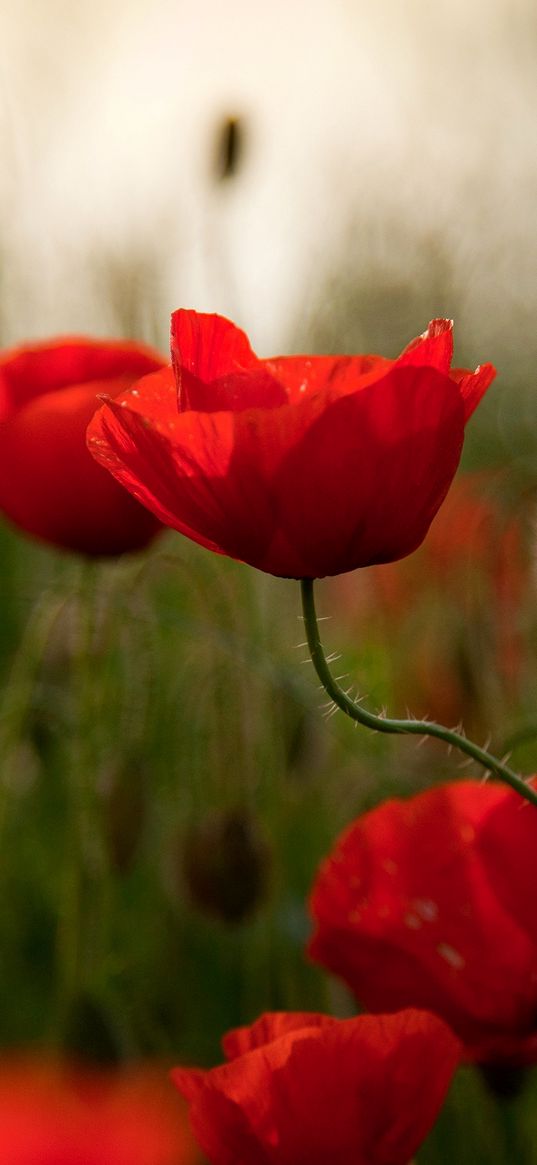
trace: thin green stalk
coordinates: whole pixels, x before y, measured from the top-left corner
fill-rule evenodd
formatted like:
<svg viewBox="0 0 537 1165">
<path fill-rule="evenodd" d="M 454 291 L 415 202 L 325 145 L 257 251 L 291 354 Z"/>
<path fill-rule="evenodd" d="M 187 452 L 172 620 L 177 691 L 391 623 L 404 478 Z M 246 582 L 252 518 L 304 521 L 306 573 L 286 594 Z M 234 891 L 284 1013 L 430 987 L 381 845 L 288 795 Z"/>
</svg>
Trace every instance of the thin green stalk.
<svg viewBox="0 0 537 1165">
<path fill-rule="evenodd" d="M 313 664 L 322 685 L 336 706 L 353 720 L 373 730 L 384 733 L 423 736 L 436 738 L 457 749 L 480 764 L 514 789 L 531 804 L 537 806 L 537 791 L 502 761 L 458 732 L 428 720 L 402 719 L 392 719 L 382 715 L 376 715 L 365 709 L 362 704 L 352 699 L 339 685 L 331 674 L 321 642 L 315 608 L 313 579 L 303 579 L 301 585 L 303 616 L 309 650 Z"/>
<path fill-rule="evenodd" d="M 3 770 L 0 786 L 0 836 L 3 831 L 6 819 L 9 794 L 8 772 L 11 755 L 20 740 L 31 703 L 39 669 L 49 636 L 67 601 L 68 597 L 44 594 L 37 602 L 30 616 L 15 655 L 0 703 L 0 754 Z"/>
<path fill-rule="evenodd" d="M 95 630 L 98 570 L 95 563 L 82 561 L 80 566 L 77 606 L 76 640 L 72 658 L 73 714 L 66 758 L 68 787 L 68 813 L 63 898 L 58 924 L 58 964 L 60 1025 L 64 1020 L 70 1007 L 93 974 L 96 961 L 96 919 L 99 913 L 99 898 L 107 873 L 107 861 L 96 790 L 95 707 L 95 664 L 92 654 L 92 644 Z"/>
</svg>

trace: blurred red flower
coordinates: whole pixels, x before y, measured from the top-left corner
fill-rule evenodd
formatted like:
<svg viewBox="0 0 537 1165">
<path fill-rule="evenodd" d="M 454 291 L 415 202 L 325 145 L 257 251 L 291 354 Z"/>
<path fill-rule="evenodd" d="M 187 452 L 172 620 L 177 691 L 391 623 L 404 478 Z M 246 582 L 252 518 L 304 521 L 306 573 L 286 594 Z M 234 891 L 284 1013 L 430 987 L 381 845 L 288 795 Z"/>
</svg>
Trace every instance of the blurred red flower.
<svg viewBox="0 0 537 1165">
<path fill-rule="evenodd" d="M 267 1013 L 251 1026 L 233 1031 L 223 1040 L 228 1063 L 208 1071 L 177 1068 L 171 1076 L 190 1104 L 191 1119 L 198 1140 L 212 1165 L 334 1165 L 406 1165 L 437 1117 L 459 1057 L 459 1044 L 451 1032 L 436 1016 L 410 1010 L 389 1016 L 362 1016 L 344 1021 L 312 1013 Z"/>
<path fill-rule="evenodd" d="M 537 1062 L 537 915 L 534 891 L 537 872 L 537 816 L 533 808 L 521 803 L 519 795 L 502 785 L 468 780 L 443 785 L 404 801 L 390 800 L 357 820 L 344 832 L 318 872 L 310 901 L 316 929 L 308 950 L 312 958 L 345 980 L 362 1004 L 375 1013 L 410 1006 L 423 1007 L 441 1016 L 464 1042 L 466 1058 L 488 1064 L 522 1065 Z"/>
<path fill-rule="evenodd" d="M 118 1074 L 99 1074 L 58 1064 L 21 1059 L 0 1062 L 0 1159 L 7 1165 L 192 1165 L 200 1159 L 194 1144 L 186 1113 L 163 1073 L 145 1068 Z"/>
<path fill-rule="evenodd" d="M 273 574 L 298 578 L 331 575 L 409 555 L 421 543 L 448 489 L 459 462 L 465 422 L 494 378 L 494 369 L 488 364 L 474 372 L 451 370 L 452 328 L 450 321 L 437 320 L 394 361 L 376 356 L 294 356 L 260 360 L 254 355 L 244 334 L 223 317 L 179 310 L 172 317 L 172 367 L 146 378 L 98 411 L 89 429 L 89 446 L 95 457 L 164 522 L 202 545 Z"/>
<path fill-rule="evenodd" d="M 86 450 L 85 430 L 98 404 L 98 394 L 107 393 L 114 397 L 143 375 L 162 367 L 163 360 L 148 347 L 130 342 L 97 341 L 70 337 L 19 347 L 0 353 L 0 510 L 22 530 L 51 544 L 90 556 L 115 555 L 145 547 L 161 527 L 152 515 L 95 463 Z"/>
<path fill-rule="evenodd" d="M 343 576 L 330 581 L 328 604 L 341 626 L 337 635 L 361 642 L 364 627 L 386 640 L 391 666 L 394 701 L 447 725 L 462 722 L 471 736 L 486 734 L 492 707 L 500 711 L 520 696 L 531 653 L 528 638 L 522 631 L 527 622 L 528 603 L 533 604 L 532 565 L 528 534 L 533 529 L 533 498 L 513 491 L 512 475 L 496 471 L 459 473 L 431 527 L 427 539 L 415 554 L 401 562 L 374 567 L 358 580 Z"/>
</svg>

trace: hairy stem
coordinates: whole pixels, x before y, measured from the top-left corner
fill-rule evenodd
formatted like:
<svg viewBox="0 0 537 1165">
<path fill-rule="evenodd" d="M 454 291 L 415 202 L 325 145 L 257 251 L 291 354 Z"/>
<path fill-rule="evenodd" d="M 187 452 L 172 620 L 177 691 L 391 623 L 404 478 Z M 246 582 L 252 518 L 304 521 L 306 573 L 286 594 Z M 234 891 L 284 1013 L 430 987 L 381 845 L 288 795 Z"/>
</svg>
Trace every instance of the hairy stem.
<svg viewBox="0 0 537 1165">
<path fill-rule="evenodd" d="M 391 719 L 385 716 L 371 713 L 345 693 L 331 674 L 321 642 L 315 608 L 313 579 L 303 579 L 301 583 L 302 604 L 304 621 L 308 645 L 312 661 L 322 685 L 334 703 L 353 720 L 373 730 L 385 733 L 424 736 L 440 739 L 474 760 L 509 785 L 531 804 L 537 806 L 537 791 L 502 761 L 458 732 L 433 722 L 411 719 Z"/>
</svg>

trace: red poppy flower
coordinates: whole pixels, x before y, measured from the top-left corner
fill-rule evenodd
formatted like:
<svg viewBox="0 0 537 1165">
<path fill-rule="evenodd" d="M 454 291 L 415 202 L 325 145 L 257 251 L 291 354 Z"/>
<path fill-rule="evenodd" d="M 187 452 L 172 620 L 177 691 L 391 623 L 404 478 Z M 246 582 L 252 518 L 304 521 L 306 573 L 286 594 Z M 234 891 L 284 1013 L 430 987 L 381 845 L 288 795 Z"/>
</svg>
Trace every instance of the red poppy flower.
<svg viewBox="0 0 537 1165">
<path fill-rule="evenodd" d="M 392 800 L 360 818 L 341 836 L 317 875 L 310 903 L 317 928 L 309 947 L 311 956 L 345 980 L 362 1004 L 374 1012 L 409 1006 L 423 1007 L 440 1015 L 464 1041 L 466 1057 L 483 1063 L 521 1065 L 537 1062 L 537 915 L 533 890 L 537 868 L 537 816 L 533 808 L 522 805 L 518 794 L 499 784 L 464 781 L 446 784 L 404 801 Z"/>
<path fill-rule="evenodd" d="M 494 377 L 490 364 L 471 372 L 450 370 L 452 338 L 450 321 L 436 321 L 395 361 L 376 356 L 297 356 L 258 360 L 241 330 L 221 317 L 179 310 L 172 317 L 172 367 L 145 379 L 100 410 L 89 428 L 89 446 L 95 457 L 164 522 L 205 547 L 279 576 L 318 577 L 403 557 L 419 546 L 449 487 L 460 458 L 465 422 Z"/>
<path fill-rule="evenodd" d="M 185 1112 L 164 1075 L 145 1068 L 120 1075 L 93 1073 L 56 1064 L 18 1060 L 0 1062 L 0 1158 L 7 1165 L 192 1165 L 199 1160 Z"/>
<path fill-rule="evenodd" d="M 92 556 L 121 554 L 144 547 L 161 527 L 154 517 L 95 463 L 86 450 L 85 430 L 98 404 L 98 394 L 107 393 L 114 397 L 143 375 L 162 367 L 162 359 L 150 349 L 134 343 L 67 338 L 13 349 L 0 354 L 0 509 L 14 523 L 28 533 L 54 545 Z"/>
<path fill-rule="evenodd" d="M 224 1040 L 224 1051 L 230 1062 L 209 1071 L 176 1069 L 171 1076 L 190 1104 L 191 1121 L 200 1144 L 212 1165 L 329 1165 L 406 1165 L 434 1122 L 459 1059 L 459 1042 L 437 1017 L 411 1009 L 394 1016 L 364 1016 L 343 1021 L 312 1013 L 267 1013 L 251 1026 L 231 1032 Z"/>
</svg>

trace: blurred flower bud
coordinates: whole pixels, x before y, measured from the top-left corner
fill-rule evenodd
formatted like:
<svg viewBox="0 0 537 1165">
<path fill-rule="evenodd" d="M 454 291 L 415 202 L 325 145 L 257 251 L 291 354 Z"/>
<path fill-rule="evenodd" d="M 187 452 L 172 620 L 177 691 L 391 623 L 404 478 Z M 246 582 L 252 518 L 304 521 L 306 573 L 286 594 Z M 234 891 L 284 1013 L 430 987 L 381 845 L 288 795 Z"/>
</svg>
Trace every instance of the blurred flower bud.
<svg viewBox="0 0 537 1165">
<path fill-rule="evenodd" d="M 499 1063 L 495 1064 L 480 1064 L 481 1075 L 489 1091 L 495 1099 L 507 1102 L 514 1100 L 523 1092 L 528 1082 L 529 1070 L 527 1066 L 513 1065 Z"/>
<path fill-rule="evenodd" d="M 327 740 L 320 718 L 309 707 L 305 706 L 288 688 L 282 690 L 278 710 L 279 716 L 278 731 L 283 744 L 284 754 L 287 771 L 297 777 L 310 776 L 321 768 L 326 756 Z"/>
<path fill-rule="evenodd" d="M 222 182 L 235 177 L 243 162 L 245 143 L 245 129 L 243 120 L 236 116 L 227 116 L 219 123 L 215 140 L 214 165 L 215 180 Z"/>
<path fill-rule="evenodd" d="M 146 771 L 144 765 L 137 761 L 129 761 L 126 757 L 117 762 L 111 764 L 101 773 L 100 788 L 103 811 L 103 829 L 107 844 L 109 859 L 113 869 L 120 874 L 127 874 L 135 861 L 145 824 L 147 807 L 146 780 Z"/>
<path fill-rule="evenodd" d="M 123 1050 L 118 1032 L 111 1018 L 100 1003 L 91 995 L 85 992 L 78 995 L 71 1004 L 65 1022 L 63 1036 L 63 1052 L 77 1063 L 83 1063 L 97 1067 L 102 1067 L 119 1065 L 123 1059 Z"/>
<path fill-rule="evenodd" d="M 266 896 L 270 869 L 270 854 L 268 844 L 260 829 L 258 821 L 245 809 L 215 811 L 189 830 L 182 857 L 182 871 L 192 900 L 200 909 L 229 923 L 239 923 L 252 914 Z"/>
</svg>

